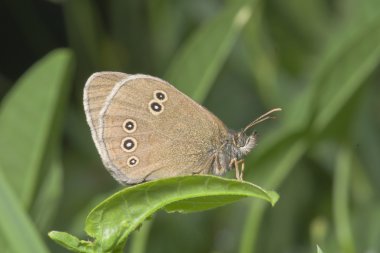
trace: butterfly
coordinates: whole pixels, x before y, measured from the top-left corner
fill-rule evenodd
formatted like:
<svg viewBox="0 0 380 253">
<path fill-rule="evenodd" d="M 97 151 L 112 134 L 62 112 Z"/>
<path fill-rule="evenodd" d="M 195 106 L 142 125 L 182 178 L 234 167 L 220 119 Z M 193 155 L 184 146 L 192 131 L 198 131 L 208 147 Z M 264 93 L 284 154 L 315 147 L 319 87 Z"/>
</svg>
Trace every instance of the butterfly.
<svg viewBox="0 0 380 253">
<path fill-rule="evenodd" d="M 156 77 L 140 74 L 131 75 L 118 72 L 98 72 L 90 76 L 85 85 L 83 101 L 87 121 L 90 127 L 93 140 L 103 162 L 106 168 L 116 180 L 122 184 L 136 184 L 152 180 L 183 175 L 206 174 L 223 175 L 228 171 L 234 169 L 238 180 L 243 180 L 244 158 L 256 145 L 257 137 L 255 131 L 249 135 L 248 131 L 257 124 L 272 117 L 271 113 L 282 110 L 277 108 L 271 110 L 257 118 L 240 131 L 235 131 L 226 127 L 224 123 L 208 110 L 184 94 L 166 81 Z"/>
</svg>

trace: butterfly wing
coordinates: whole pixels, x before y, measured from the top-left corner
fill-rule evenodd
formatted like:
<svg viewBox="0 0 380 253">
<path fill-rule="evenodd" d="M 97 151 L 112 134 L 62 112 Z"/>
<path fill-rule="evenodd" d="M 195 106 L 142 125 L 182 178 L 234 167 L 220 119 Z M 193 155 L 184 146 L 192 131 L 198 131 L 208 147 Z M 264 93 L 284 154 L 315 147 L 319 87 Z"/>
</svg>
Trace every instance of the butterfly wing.
<svg viewBox="0 0 380 253">
<path fill-rule="evenodd" d="M 99 151 L 99 140 L 98 136 L 99 124 L 99 115 L 100 111 L 103 107 L 106 99 L 109 94 L 116 83 L 128 77 L 128 75 L 124 73 L 118 72 L 98 72 L 90 76 L 86 83 L 84 88 L 83 99 L 86 118 L 91 130 L 92 136 L 96 146 Z"/>
<path fill-rule="evenodd" d="M 208 173 L 216 150 L 227 135 L 227 130 L 223 123 L 214 115 L 169 84 L 161 79 L 145 75 L 132 75 L 115 86 L 107 98 L 99 116 L 99 135 L 102 140 L 100 147 L 103 161 L 105 165 L 114 177 L 121 183 L 133 184 L 159 178 L 200 173 Z"/>
</svg>

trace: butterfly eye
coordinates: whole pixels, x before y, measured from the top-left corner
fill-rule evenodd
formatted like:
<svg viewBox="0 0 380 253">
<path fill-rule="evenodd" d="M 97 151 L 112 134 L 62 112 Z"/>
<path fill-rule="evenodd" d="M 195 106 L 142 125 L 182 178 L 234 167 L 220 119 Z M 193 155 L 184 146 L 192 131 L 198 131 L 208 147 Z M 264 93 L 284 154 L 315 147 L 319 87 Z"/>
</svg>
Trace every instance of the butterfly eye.
<svg viewBox="0 0 380 253">
<path fill-rule="evenodd" d="M 163 112 L 164 108 L 164 106 L 160 103 L 154 100 L 152 100 L 149 104 L 149 108 L 150 112 L 154 115 L 157 115 Z"/>
<path fill-rule="evenodd" d="M 133 167 L 137 165 L 139 163 L 139 159 L 135 156 L 131 156 L 127 161 L 127 163 L 129 167 Z"/>
<path fill-rule="evenodd" d="M 154 98 L 155 98 L 160 101 L 163 102 L 165 102 L 167 99 L 167 95 L 164 91 L 160 90 L 158 90 L 154 92 Z"/>
<path fill-rule="evenodd" d="M 244 134 L 237 134 L 239 135 L 235 135 L 233 141 L 234 139 L 234 144 L 238 147 L 240 148 L 245 146 L 249 143 L 249 139 L 251 138 L 247 138 Z"/>
<path fill-rule="evenodd" d="M 137 126 L 136 121 L 135 121 L 131 119 L 128 119 L 124 121 L 123 125 L 123 129 L 128 133 L 132 133 L 136 130 Z"/>
<path fill-rule="evenodd" d="M 127 152 L 131 152 L 135 150 L 137 147 L 137 143 L 136 139 L 135 139 L 131 137 L 127 137 L 122 140 L 121 145 L 122 149 Z"/>
</svg>

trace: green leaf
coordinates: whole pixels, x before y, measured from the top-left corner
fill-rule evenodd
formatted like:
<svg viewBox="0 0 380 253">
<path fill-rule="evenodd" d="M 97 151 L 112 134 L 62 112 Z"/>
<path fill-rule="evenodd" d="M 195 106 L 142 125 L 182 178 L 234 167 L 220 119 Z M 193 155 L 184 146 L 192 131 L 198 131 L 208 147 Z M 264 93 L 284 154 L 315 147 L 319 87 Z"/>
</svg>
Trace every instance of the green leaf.
<svg viewBox="0 0 380 253">
<path fill-rule="evenodd" d="M 30 210 L 30 214 L 36 225 L 40 231 L 46 232 L 49 227 L 56 212 L 60 204 L 62 192 L 63 192 L 63 165 L 61 160 L 60 155 L 56 148 L 53 152 L 52 156 L 48 158 L 48 163 L 46 173 L 43 178 L 38 191 L 35 198 Z M 45 208 L 48 206 L 50 208 Z"/>
<path fill-rule="evenodd" d="M 323 253 L 323 252 L 317 244 L 317 253 Z"/>
<path fill-rule="evenodd" d="M 0 238 L 6 241 L 6 245 L 12 250 L 10 251 L 16 253 L 35 252 L 44 253 L 49 252 L 37 230 L 25 211 L 23 207 L 19 202 L 3 174 L 3 169 L 0 165 Z"/>
<path fill-rule="evenodd" d="M 172 62 L 165 78 L 183 92 L 191 97 L 198 102 L 202 102 L 205 98 L 228 56 L 235 42 L 239 36 L 242 29 L 250 18 L 252 14 L 252 6 L 257 0 L 242 0 L 226 6 L 226 9 L 211 20 L 194 33 L 181 49 Z"/>
<path fill-rule="evenodd" d="M 45 154 L 49 149 L 49 144 L 55 139 L 59 133 L 55 127 L 57 123 L 57 116 L 58 112 L 62 112 L 63 103 L 67 97 L 69 85 L 73 67 L 73 58 L 72 54 L 69 50 L 61 49 L 50 53 L 30 68 L 17 82 L 14 87 L 4 99 L 0 111 L 0 165 L 2 166 L 4 175 L 12 188 L 24 206 L 29 206 L 32 197 L 36 190 L 39 174 L 44 161 Z"/>
<path fill-rule="evenodd" d="M 94 252 L 93 249 L 92 244 L 90 241 L 86 241 L 80 240 L 74 236 L 71 235 L 65 232 L 53 231 L 52 231 L 48 233 L 49 237 L 59 244 L 70 250 L 74 252 Z"/>
<path fill-rule="evenodd" d="M 122 249 L 129 234 L 138 228 L 142 223 L 145 220 L 158 210 L 164 208 L 171 212 L 175 211 L 182 212 L 193 212 L 213 208 L 233 202 L 245 197 L 254 197 L 266 200 L 274 205 L 279 198 L 278 193 L 267 191 L 251 183 L 211 176 L 197 175 L 163 179 L 149 182 L 126 188 L 118 192 L 104 201 L 91 211 L 86 221 L 85 230 L 88 235 L 94 238 L 93 250 L 97 252 L 109 252 Z M 71 238 L 66 247 L 68 248 L 73 246 Z M 60 244 L 65 244 L 64 240 L 60 240 Z M 53 236 L 52 240 L 57 240 Z"/>
<path fill-rule="evenodd" d="M 350 174 L 353 162 L 353 155 L 351 150 L 346 147 L 342 147 L 337 157 L 334 179 L 333 198 L 333 210 L 334 214 L 335 228 L 337 240 L 339 244 L 341 252 L 352 253 L 356 252 L 354 243 L 354 239 L 350 224 L 349 205 Z"/>
</svg>

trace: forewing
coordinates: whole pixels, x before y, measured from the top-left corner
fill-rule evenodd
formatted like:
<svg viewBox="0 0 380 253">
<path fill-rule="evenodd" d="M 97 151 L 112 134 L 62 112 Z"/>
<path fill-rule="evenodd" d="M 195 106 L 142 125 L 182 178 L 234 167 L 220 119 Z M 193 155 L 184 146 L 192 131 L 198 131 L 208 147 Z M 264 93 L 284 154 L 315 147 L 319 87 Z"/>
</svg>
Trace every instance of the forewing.
<svg viewBox="0 0 380 253">
<path fill-rule="evenodd" d="M 103 161 L 115 178 L 122 183 L 132 184 L 159 178 L 198 173 L 208 173 L 212 162 L 214 153 L 226 136 L 227 131 L 223 123 L 211 113 L 166 82 L 154 77 L 143 75 L 133 75 L 114 87 L 101 112 L 99 121 L 102 139 Z M 124 125 L 127 119 L 136 123 L 136 129 L 131 132 L 127 132 Z M 151 105 L 156 102 L 161 105 L 161 111 L 157 113 Z M 166 95 L 165 101 L 160 101 L 155 95 L 161 92 Z M 129 150 L 125 149 L 126 140 L 134 143 L 134 147 Z M 134 160 L 134 164 L 129 163 Z"/>
<path fill-rule="evenodd" d="M 90 76 L 86 83 L 84 88 L 83 99 L 84 107 L 87 121 L 90 127 L 93 139 L 99 151 L 99 140 L 98 136 L 99 124 L 99 114 L 105 102 L 107 97 L 110 93 L 112 89 L 116 84 L 122 80 L 127 78 L 129 75 L 124 73 L 118 72 L 97 72 Z"/>
</svg>

